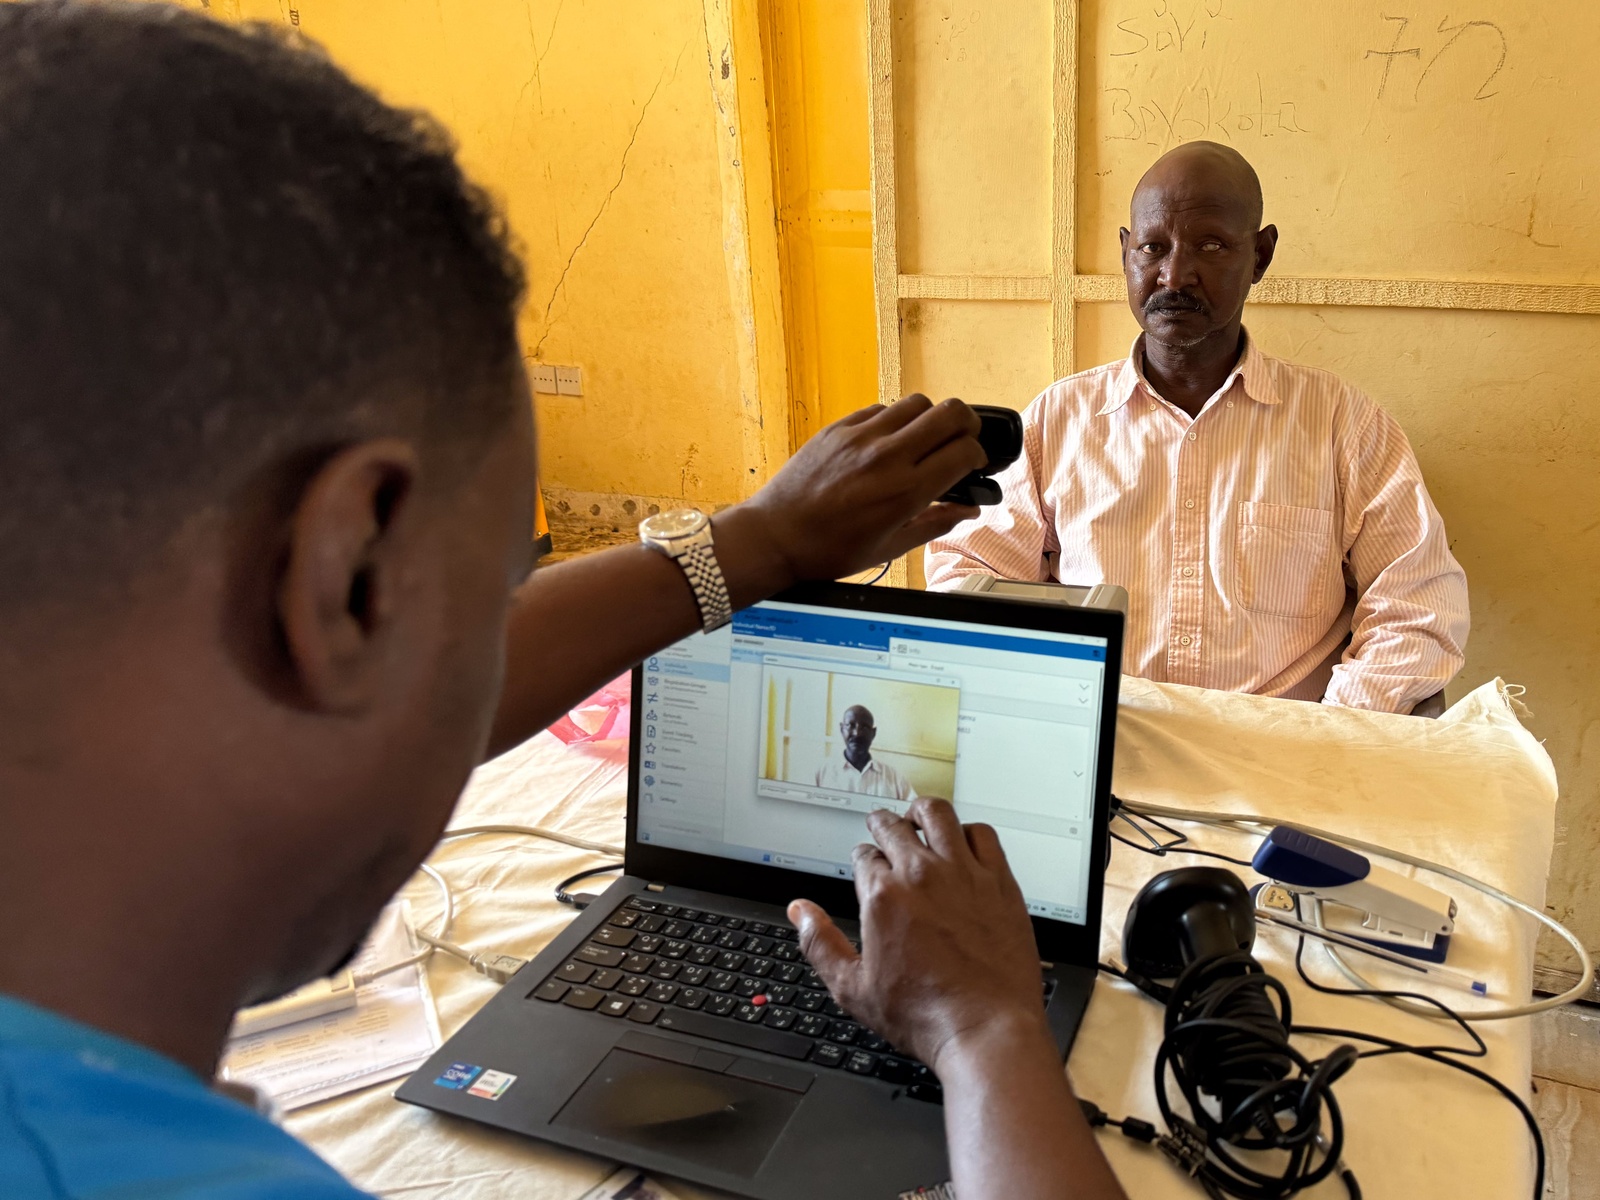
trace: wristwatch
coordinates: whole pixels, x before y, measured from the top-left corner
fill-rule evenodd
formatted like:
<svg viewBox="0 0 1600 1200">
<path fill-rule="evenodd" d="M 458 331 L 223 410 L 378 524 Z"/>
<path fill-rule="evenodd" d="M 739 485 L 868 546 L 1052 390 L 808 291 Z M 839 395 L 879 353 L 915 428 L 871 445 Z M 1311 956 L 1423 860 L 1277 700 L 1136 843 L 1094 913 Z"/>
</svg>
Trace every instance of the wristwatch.
<svg viewBox="0 0 1600 1200">
<path fill-rule="evenodd" d="M 732 616 L 732 608 L 725 580 L 714 551 L 711 519 L 698 509 L 682 508 L 647 517 L 638 527 L 640 539 L 644 544 L 672 559 L 683 571 L 696 599 L 704 631 L 710 632 L 728 623 Z"/>
</svg>

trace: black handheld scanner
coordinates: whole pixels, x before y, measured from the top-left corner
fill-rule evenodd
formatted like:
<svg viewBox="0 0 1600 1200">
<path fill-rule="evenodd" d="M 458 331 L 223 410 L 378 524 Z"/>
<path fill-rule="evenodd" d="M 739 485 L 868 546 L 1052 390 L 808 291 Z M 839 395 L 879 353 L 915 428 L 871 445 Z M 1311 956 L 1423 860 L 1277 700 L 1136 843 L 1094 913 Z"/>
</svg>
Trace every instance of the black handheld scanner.
<svg viewBox="0 0 1600 1200">
<path fill-rule="evenodd" d="M 967 505 L 991 505 L 999 503 L 1002 498 L 1002 488 L 992 477 L 1012 464 L 1021 456 L 1023 445 L 1023 427 L 1020 413 L 1005 407 L 973 404 L 972 409 L 980 418 L 981 428 L 978 437 L 988 459 L 984 467 L 968 474 L 940 498 L 945 501 Z"/>
</svg>

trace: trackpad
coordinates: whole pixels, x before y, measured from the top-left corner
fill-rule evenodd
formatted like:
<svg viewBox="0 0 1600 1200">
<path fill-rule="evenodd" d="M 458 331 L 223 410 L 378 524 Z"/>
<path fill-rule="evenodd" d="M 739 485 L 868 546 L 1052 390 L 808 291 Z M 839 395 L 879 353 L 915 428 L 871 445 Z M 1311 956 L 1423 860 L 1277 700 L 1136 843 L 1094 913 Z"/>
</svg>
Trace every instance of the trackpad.
<svg viewBox="0 0 1600 1200">
<path fill-rule="evenodd" d="M 551 1122 L 742 1176 L 754 1176 L 804 1096 L 783 1088 L 613 1049 Z"/>
</svg>

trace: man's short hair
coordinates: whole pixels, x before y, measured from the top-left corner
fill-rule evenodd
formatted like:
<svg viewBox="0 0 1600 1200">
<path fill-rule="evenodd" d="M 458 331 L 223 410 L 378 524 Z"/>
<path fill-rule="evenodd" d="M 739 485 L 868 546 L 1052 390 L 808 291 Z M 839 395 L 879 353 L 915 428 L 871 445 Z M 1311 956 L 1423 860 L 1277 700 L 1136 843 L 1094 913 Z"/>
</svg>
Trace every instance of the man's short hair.
<svg viewBox="0 0 1600 1200">
<path fill-rule="evenodd" d="M 518 403 L 516 318 L 524 280 L 493 203 L 461 174 L 450 137 L 426 115 L 390 107 L 350 80 L 319 48 L 263 25 L 228 26 L 166 4 L 47 1 L 0 5 L 0 605 L 58 599 L 135 575 L 193 513 L 238 504 L 358 438 L 396 433 L 442 451 L 489 441 Z"/>
</svg>

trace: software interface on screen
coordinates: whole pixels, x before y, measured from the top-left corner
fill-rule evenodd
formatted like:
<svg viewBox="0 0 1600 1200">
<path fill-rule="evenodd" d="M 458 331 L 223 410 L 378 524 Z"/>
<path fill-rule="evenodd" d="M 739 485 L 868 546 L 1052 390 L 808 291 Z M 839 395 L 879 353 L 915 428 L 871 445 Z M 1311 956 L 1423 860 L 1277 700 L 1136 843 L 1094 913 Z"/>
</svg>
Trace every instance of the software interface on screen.
<svg viewBox="0 0 1600 1200">
<path fill-rule="evenodd" d="M 665 847 L 850 879 L 852 847 L 867 839 L 866 814 L 879 806 L 903 812 L 921 794 L 950 798 L 962 819 L 994 825 L 1033 914 L 1082 924 L 1085 916 L 1106 650 L 1105 638 L 773 603 L 743 611 L 720 631 L 692 636 L 645 661 L 640 696 L 639 839 Z"/>
</svg>

